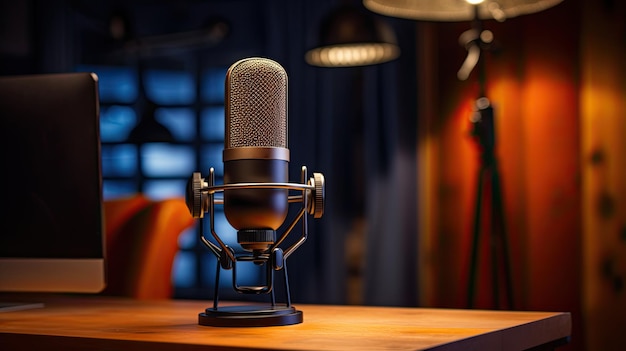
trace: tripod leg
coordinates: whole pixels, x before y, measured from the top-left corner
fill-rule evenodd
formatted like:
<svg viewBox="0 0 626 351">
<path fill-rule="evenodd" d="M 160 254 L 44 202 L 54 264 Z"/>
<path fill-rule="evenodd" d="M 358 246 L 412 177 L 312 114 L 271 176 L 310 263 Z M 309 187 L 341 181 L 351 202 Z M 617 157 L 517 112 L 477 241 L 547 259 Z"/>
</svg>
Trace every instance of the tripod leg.
<svg viewBox="0 0 626 351">
<path fill-rule="evenodd" d="M 484 180 L 485 170 L 482 166 L 479 171 L 475 207 L 475 211 L 473 229 L 473 235 L 469 277 L 468 290 L 468 308 L 472 308 L 474 302 L 476 286 L 479 245 L 480 230 L 482 211 L 483 184 Z"/>
<path fill-rule="evenodd" d="M 500 206 L 496 203 L 497 191 L 495 182 L 496 174 L 495 168 L 492 164 L 489 174 L 491 199 L 490 204 L 490 212 L 491 216 L 490 221 L 490 231 L 489 235 L 490 239 L 489 243 L 491 256 L 491 274 L 492 278 L 491 282 L 492 286 L 492 296 L 494 308 L 498 308 L 500 305 L 499 266 L 499 257 L 498 253 L 499 241 L 499 233 L 501 228 L 497 214 L 500 212 L 498 208 Z"/>
<path fill-rule="evenodd" d="M 501 252 L 504 269 L 505 288 L 507 299 L 508 309 L 513 309 L 513 292 L 511 278 L 511 273 L 510 258 L 508 238 L 505 228 L 504 214 L 502 196 L 499 174 L 495 165 L 492 174 L 492 179 L 493 187 L 492 192 L 493 200 L 494 218 L 496 221 L 498 231 L 493 234 L 499 234 L 498 241 L 500 245 Z"/>
</svg>

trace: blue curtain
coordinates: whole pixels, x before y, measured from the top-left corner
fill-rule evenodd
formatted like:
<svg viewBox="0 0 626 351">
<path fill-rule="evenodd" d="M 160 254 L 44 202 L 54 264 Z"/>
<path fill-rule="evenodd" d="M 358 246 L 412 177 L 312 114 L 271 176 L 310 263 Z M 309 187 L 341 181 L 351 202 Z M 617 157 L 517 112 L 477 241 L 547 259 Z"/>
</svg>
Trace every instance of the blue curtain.
<svg viewBox="0 0 626 351">
<path fill-rule="evenodd" d="M 418 299 L 417 285 L 418 277 L 417 264 L 418 260 L 416 143 L 417 125 L 415 49 L 415 22 L 385 18 L 395 28 L 402 51 L 400 59 L 380 65 L 352 68 L 323 68 L 308 66 L 304 61 L 304 53 L 315 44 L 319 22 L 339 2 L 326 0 L 312 3 L 275 0 L 268 5 L 267 55 L 282 63 L 289 75 L 289 147 L 291 151 L 291 180 L 297 179 L 301 165 L 306 165 L 310 172 L 322 172 L 326 179 L 326 204 L 323 219 L 310 221 L 309 240 L 289 259 L 289 273 L 294 301 L 314 303 L 348 303 L 348 280 L 352 273 L 346 258 L 348 236 L 358 223 L 365 223 L 366 230 L 362 237 L 364 249 L 363 288 L 363 304 L 416 306 Z"/>
</svg>

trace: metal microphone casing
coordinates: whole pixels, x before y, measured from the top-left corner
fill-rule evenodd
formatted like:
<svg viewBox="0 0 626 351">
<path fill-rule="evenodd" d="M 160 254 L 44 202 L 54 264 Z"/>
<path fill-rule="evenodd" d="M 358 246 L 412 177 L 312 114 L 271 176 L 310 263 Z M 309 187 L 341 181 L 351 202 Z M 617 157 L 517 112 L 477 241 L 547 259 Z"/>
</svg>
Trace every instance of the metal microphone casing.
<svg viewBox="0 0 626 351">
<path fill-rule="evenodd" d="M 224 184 L 255 183 L 288 183 L 289 150 L 287 146 L 287 73 L 277 62 L 263 58 L 247 58 L 234 63 L 227 72 L 225 82 L 225 97 L 226 101 L 225 118 L 225 142 L 223 154 L 224 170 Z M 286 219 L 288 211 L 288 190 L 275 188 L 228 189 L 224 191 L 224 212 L 227 220 L 238 232 L 238 241 L 245 250 L 263 250 L 275 241 L 275 232 Z"/>
</svg>

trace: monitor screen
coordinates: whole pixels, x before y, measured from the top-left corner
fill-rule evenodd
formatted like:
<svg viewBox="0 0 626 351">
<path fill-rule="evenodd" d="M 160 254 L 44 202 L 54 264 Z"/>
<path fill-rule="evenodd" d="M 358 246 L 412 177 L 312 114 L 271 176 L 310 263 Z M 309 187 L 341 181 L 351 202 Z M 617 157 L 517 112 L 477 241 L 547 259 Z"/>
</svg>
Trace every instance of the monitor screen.
<svg viewBox="0 0 626 351">
<path fill-rule="evenodd" d="M 0 77 L 0 194 L 0 291 L 63 292 L 99 292 L 105 287 L 104 236 L 102 209 L 102 179 L 100 149 L 98 82 L 96 74 L 84 73 L 65 73 L 27 76 Z"/>
</svg>

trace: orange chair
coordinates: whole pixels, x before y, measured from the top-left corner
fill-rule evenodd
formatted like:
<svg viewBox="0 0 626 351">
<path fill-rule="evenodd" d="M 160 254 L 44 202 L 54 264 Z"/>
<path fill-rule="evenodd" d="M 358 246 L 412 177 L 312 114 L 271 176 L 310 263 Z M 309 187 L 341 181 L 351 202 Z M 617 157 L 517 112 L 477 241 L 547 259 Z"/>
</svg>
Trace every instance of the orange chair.
<svg viewBox="0 0 626 351">
<path fill-rule="evenodd" d="M 137 195 L 131 197 L 105 201 L 104 207 L 107 259 L 107 285 L 102 294 L 107 295 L 127 296 L 140 299 L 164 299 L 173 297 L 173 288 L 171 280 L 172 266 L 178 247 L 178 236 L 186 229 L 195 223 L 186 206 L 184 199 L 170 199 L 155 201 L 149 199 L 142 195 Z"/>
</svg>

